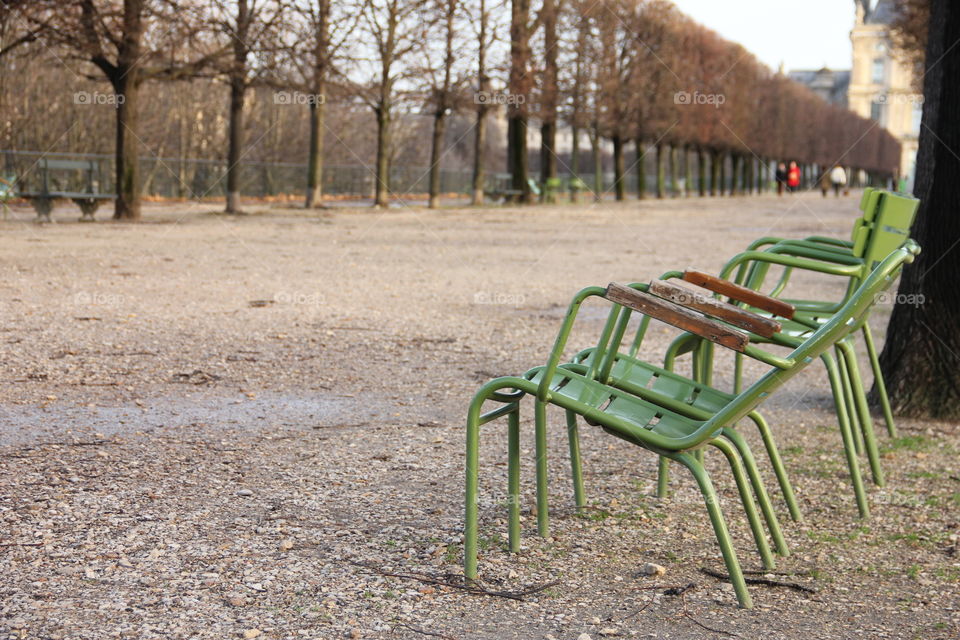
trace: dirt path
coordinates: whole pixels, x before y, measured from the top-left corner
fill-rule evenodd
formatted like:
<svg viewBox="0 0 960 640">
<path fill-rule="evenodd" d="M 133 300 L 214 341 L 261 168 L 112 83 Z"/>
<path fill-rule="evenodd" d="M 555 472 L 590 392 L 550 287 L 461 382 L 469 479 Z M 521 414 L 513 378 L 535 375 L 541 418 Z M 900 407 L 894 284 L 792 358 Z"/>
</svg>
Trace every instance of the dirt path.
<svg viewBox="0 0 960 640">
<path fill-rule="evenodd" d="M 957 425 L 900 421 L 901 439 L 882 438 L 888 487 L 871 489 L 874 517 L 858 522 L 843 465 L 828 387 L 819 368 L 798 377 L 766 407 L 803 505 L 804 523 L 783 522 L 793 555 L 780 561 L 781 579 L 816 587 L 817 595 L 781 588 L 754 586 L 755 610 L 737 610 L 731 592 L 698 569 L 722 566 L 705 515 L 690 479 L 677 472 L 671 499 L 654 499 L 656 457 L 586 428 L 583 446 L 591 511 L 577 516 L 571 509 L 562 415 L 551 416 L 552 539 L 538 539 L 527 516 L 523 554 L 504 553 L 505 438 L 497 424 L 484 430 L 481 577 L 491 589 L 515 591 L 557 582 L 520 603 L 378 573 L 458 574 L 462 512 L 463 416 L 471 393 L 491 376 L 520 372 L 544 361 L 569 298 L 582 286 L 645 279 L 688 265 L 716 272 L 727 258 L 759 235 L 847 235 L 856 202 L 809 195 L 781 200 L 772 197 L 480 210 L 337 211 L 313 216 L 281 209 L 231 220 L 187 207 L 150 207 L 143 225 L 0 223 L 0 380 L 0 631 L 19 638 L 343 638 L 549 638 L 611 637 L 714 638 L 948 638 L 960 637 L 960 465 Z M 716 474 L 742 562 L 757 569 L 729 476 Z M 587 307 L 574 344 L 587 347 L 603 322 L 604 309 Z M 798 295 L 840 295 L 842 284 L 800 277 Z M 533 503 L 529 410 L 524 417 L 524 499 Z M 666 566 L 663 579 L 637 575 L 646 561 Z M 651 586 L 697 586 L 678 598 Z M 650 353 L 660 352 L 671 336 L 655 334 Z M 881 307 L 874 319 L 881 334 L 890 308 Z"/>
</svg>

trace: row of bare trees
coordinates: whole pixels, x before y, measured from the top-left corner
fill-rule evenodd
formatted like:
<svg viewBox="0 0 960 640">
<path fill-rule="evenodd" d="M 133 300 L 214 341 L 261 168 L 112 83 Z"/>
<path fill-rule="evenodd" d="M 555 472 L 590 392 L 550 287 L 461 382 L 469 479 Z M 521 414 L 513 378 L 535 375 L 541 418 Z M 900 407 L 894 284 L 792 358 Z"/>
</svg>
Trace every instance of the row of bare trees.
<svg viewBox="0 0 960 640">
<path fill-rule="evenodd" d="M 772 73 L 747 52 L 694 22 L 664 0 L 312 0 L 3 0 L 0 26 L 0 81 L 13 69 L 35 81 L 59 63 L 76 75 L 102 78 L 115 95 L 116 218 L 138 219 L 143 179 L 137 159 L 162 106 L 142 96 L 171 95 L 209 102 L 192 87 L 226 86 L 225 141 L 227 212 L 239 211 L 241 196 L 240 170 L 249 149 L 262 144 L 267 132 L 248 127 L 251 90 L 295 91 L 309 109 L 306 206 L 321 204 L 326 139 L 341 140 L 358 110 L 366 109 L 374 123 L 375 205 L 386 206 L 391 198 L 390 170 L 404 146 L 421 142 L 397 136 L 411 112 L 429 118 L 429 206 L 439 205 L 440 173 L 453 147 L 472 144 L 474 203 L 483 203 L 489 157 L 489 118 L 505 108 L 507 163 L 517 200 L 532 201 L 531 157 L 540 168 L 539 183 L 549 185 L 561 174 L 581 174 L 581 143 L 589 141 L 597 194 L 605 141 L 612 147 L 615 194 L 624 199 L 628 173 L 636 171 L 638 195 L 646 196 L 648 154 L 655 153 L 657 196 L 665 196 L 665 176 L 690 175 L 693 158 L 701 194 L 720 192 L 730 170 L 737 185 L 755 184 L 772 159 L 792 159 L 807 165 L 829 166 L 835 163 L 883 174 L 895 173 L 900 150 L 895 140 L 873 123 L 825 103 L 804 88 Z M 349 142 L 337 146 L 337 158 L 367 162 Z M 449 131 L 452 116 L 471 122 L 468 130 Z M 558 146 L 558 133 L 569 131 L 569 145 Z M 539 124 L 539 136 L 530 136 L 529 123 Z M 627 168 L 628 147 L 634 147 L 632 166 Z M 540 141 L 538 150 L 527 149 L 531 139 Z"/>
</svg>

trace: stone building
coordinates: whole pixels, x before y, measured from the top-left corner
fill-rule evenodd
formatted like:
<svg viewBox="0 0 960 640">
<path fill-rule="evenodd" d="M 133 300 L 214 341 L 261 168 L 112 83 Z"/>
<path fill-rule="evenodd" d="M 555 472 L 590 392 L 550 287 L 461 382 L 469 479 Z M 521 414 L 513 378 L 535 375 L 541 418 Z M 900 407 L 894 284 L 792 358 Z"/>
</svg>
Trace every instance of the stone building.
<svg viewBox="0 0 960 640">
<path fill-rule="evenodd" d="M 805 85 L 827 102 L 844 108 L 848 108 L 848 94 L 851 72 L 847 70 L 834 70 L 824 67 L 818 70 L 791 70 L 786 74 L 789 79 Z"/>
<path fill-rule="evenodd" d="M 893 51 L 890 36 L 890 24 L 894 17 L 894 0 L 855 0 L 856 20 L 851 35 L 853 50 L 853 63 L 848 94 L 848 105 L 851 110 L 864 117 L 873 119 L 892 133 L 903 144 L 899 174 L 907 177 L 911 190 L 914 172 L 922 112 L 922 96 L 913 85 L 913 71 Z"/>
</svg>

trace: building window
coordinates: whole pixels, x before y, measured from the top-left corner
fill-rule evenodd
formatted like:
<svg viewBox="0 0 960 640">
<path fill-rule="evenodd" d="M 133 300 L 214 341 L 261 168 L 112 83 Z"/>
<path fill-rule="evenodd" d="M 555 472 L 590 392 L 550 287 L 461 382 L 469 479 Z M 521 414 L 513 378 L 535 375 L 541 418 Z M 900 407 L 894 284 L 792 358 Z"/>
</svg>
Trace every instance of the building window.
<svg viewBox="0 0 960 640">
<path fill-rule="evenodd" d="M 913 103 L 911 131 L 915 135 L 919 135 L 920 131 L 923 113 L 923 106 L 922 102 L 918 101 Z"/>
<path fill-rule="evenodd" d="M 871 71 L 871 81 L 875 84 L 883 84 L 885 79 L 885 60 L 882 58 L 878 58 L 873 60 Z"/>
<path fill-rule="evenodd" d="M 882 125 L 884 124 L 884 116 L 885 112 L 884 108 L 885 104 L 881 101 L 873 101 L 871 104 L 871 109 L 870 118 L 876 122 Z"/>
</svg>

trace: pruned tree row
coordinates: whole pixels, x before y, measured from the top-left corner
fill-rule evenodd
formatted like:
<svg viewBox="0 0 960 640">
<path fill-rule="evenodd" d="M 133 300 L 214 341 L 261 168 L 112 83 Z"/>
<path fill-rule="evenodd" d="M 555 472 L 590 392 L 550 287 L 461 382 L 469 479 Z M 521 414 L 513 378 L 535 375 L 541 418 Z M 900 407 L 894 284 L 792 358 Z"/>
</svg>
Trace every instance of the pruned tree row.
<svg viewBox="0 0 960 640">
<path fill-rule="evenodd" d="M 241 210 L 241 168 L 253 149 L 272 148 L 265 156 L 306 163 L 305 205 L 322 205 L 325 161 L 370 165 L 375 206 L 386 206 L 396 194 L 390 184 L 391 168 L 417 152 L 429 167 L 422 181 L 431 207 L 440 206 L 442 169 L 469 148 L 474 204 L 483 203 L 488 171 L 510 172 L 509 198 L 531 203 L 537 182 L 547 196 L 566 177 L 571 191 L 605 192 L 604 173 L 612 168 L 614 196 L 623 200 L 631 187 L 639 197 L 683 192 L 694 195 L 752 193 L 769 184 L 772 161 L 798 161 L 811 181 L 821 169 L 838 163 L 885 179 L 898 172 L 899 144 L 875 123 L 824 102 L 813 93 L 765 67 L 740 46 L 695 23 L 666 0 L 42 0 L 8 1 L 0 8 L 0 99 L 23 98 L 3 124 L 4 146 L 49 150 L 40 115 L 57 99 L 50 91 L 22 91 L 68 72 L 79 78 L 100 78 L 116 100 L 112 126 L 99 113 L 79 125 L 92 136 L 82 138 L 71 129 L 53 141 L 81 152 L 82 139 L 115 139 L 117 218 L 138 219 L 144 180 L 137 159 L 139 155 L 188 154 L 188 148 L 226 160 L 226 212 Z M 269 106 L 299 108 L 298 127 Z M 505 147 L 505 166 L 491 166 L 492 148 Z M 430 135 L 411 134 L 408 122 L 420 117 Z M 274 106 L 256 102 L 264 92 L 274 92 Z"/>
</svg>

